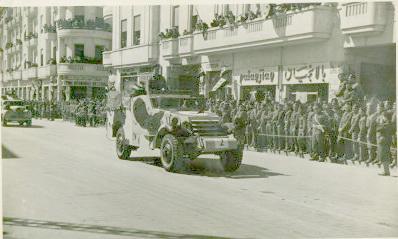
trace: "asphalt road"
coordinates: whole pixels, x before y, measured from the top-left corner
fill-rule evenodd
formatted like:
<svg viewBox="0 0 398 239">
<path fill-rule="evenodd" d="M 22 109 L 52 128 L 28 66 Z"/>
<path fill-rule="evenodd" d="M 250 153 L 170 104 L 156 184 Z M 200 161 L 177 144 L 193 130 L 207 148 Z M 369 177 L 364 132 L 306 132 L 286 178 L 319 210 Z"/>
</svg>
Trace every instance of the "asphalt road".
<svg viewBox="0 0 398 239">
<path fill-rule="evenodd" d="M 398 236 L 398 183 L 397 170 L 393 171 L 393 177 L 377 176 L 381 169 L 356 165 L 343 165 L 314 162 L 290 156 L 251 152 L 244 152 L 243 166 L 235 173 L 222 173 L 217 160 L 203 158 L 195 162 L 196 171 L 176 174 L 166 172 L 160 167 L 153 164 L 153 157 L 157 153 L 143 150 L 134 153 L 129 161 L 117 160 L 114 151 L 114 142 L 107 139 L 103 128 L 85 128 L 75 127 L 71 123 L 59 121 L 54 122 L 34 120 L 32 128 L 18 127 L 2 127 L 2 138 L 3 206 L 5 238 L 27 238 L 31 239 L 58 238 L 208 238 L 269 238 L 336 237 L 389 237 Z"/>
</svg>

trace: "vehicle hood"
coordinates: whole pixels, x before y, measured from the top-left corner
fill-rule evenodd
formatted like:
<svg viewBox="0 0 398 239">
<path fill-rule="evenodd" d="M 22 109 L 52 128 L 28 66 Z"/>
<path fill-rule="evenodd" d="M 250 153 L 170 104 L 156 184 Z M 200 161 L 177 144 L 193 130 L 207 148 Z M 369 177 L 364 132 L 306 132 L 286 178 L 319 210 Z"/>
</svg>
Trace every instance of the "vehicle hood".
<svg viewBox="0 0 398 239">
<path fill-rule="evenodd" d="M 198 113 L 198 111 L 174 111 L 176 112 L 171 112 L 172 114 L 177 116 L 181 118 L 187 118 L 190 120 L 217 120 L 221 119 L 214 113 L 210 112 L 206 112 Z"/>
</svg>

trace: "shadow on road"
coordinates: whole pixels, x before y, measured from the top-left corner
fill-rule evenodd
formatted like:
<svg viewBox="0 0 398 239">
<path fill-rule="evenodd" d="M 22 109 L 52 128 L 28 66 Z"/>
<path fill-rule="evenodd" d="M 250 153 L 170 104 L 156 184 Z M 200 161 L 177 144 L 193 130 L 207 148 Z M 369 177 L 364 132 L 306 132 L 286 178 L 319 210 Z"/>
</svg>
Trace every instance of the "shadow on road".
<svg viewBox="0 0 398 239">
<path fill-rule="evenodd" d="M 9 124 L 5 126 L 3 124 L 3 127 L 14 128 L 44 128 L 44 126 L 38 125 L 33 125 L 29 126 L 16 124 Z"/>
<path fill-rule="evenodd" d="M 219 160 L 212 158 L 199 158 L 190 162 L 188 167 L 184 171 L 179 173 L 190 175 L 196 175 L 212 177 L 223 177 L 235 179 L 254 178 L 267 178 L 273 176 L 290 176 L 285 174 L 274 172 L 272 172 L 265 168 L 259 166 L 246 164 L 242 164 L 238 170 L 234 172 L 229 173 L 224 171 Z M 130 157 L 127 161 L 143 162 L 147 164 L 162 167 L 159 157 Z"/>
<path fill-rule="evenodd" d="M 126 228 L 110 226 L 83 224 L 49 221 L 19 218 L 3 217 L 4 225 L 27 227 L 51 229 L 56 230 L 62 230 L 84 232 L 113 235 L 127 236 L 143 238 L 154 238 L 177 239 L 181 239 L 185 238 L 192 239 L 206 239 L 210 238 L 219 239 L 225 239 L 228 237 L 221 237 L 205 235 L 181 234 L 177 233 L 146 230 L 143 230 L 131 228 Z"/>
<path fill-rule="evenodd" d="M 2 146 L 2 159 L 18 158 L 18 156 L 3 145 Z"/>
</svg>

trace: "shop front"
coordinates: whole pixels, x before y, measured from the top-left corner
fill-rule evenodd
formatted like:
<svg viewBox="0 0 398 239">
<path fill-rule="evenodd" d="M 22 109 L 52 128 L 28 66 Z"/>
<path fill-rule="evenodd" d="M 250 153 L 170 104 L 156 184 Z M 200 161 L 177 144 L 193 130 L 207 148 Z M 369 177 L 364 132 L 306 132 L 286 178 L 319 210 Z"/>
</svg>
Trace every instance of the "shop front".
<svg viewBox="0 0 398 239">
<path fill-rule="evenodd" d="M 242 100 L 257 99 L 261 100 L 265 95 L 269 95 L 273 99 L 275 99 L 279 79 L 278 66 L 274 67 L 266 67 L 259 69 L 253 70 L 249 70 L 245 72 L 237 73 L 233 76 L 233 85 L 232 87 L 235 92 L 236 100 Z"/>
<path fill-rule="evenodd" d="M 319 100 L 324 101 L 328 101 L 333 98 L 338 87 L 339 82 L 338 75 L 340 69 L 338 64 L 326 63 L 310 63 L 312 64 L 307 64 L 287 66 L 283 67 L 283 77 L 282 84 L 283 98 L 294 101 L 299 101 L 303 103 L 312 102 Z"/>
</svg>

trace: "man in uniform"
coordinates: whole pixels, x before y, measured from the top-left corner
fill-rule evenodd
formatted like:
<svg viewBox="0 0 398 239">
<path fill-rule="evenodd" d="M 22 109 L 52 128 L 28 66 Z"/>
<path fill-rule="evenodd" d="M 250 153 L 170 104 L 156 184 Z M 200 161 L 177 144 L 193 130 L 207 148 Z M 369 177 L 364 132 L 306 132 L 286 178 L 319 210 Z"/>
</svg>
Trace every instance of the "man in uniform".
<svg viewBox="0 0 398 239">
<path fill-rule="evenodd" d="M 351 136 L 349 132 L 351 120 L 352 118 L 351 106 L 349 104 L 345 104 L 344 108 L 344 112 L 341 119 L 339 126 L 338 133 L 338 137 L 339 137 L 338 141 L 341 149 L 343 149 L 343 161 L 345 161 L 351 158 L 351 148 L 352 150 L 351 144 L 348 140 L 343 138 L 350 138 Z"/>
<path fill-rule="evenodd" d="M 306 134 L 308 136 L 312 136 L 312 132 L 313 116 L 314 116 L 313 105 L 309 105 L 307 110 L 307 114 L 306 123 L 307 121 Z M 307 144 L 306 151 L 311 154 L 312 152 L 312 137 L 311 138 L 307 138 Z"/>
<path fill-rule="evenodd" d="M 371 102 L 367 104 L 367 120 L 366 125 L 367 131 L 368 155 L 368 159 L 365 163 L 372 163 L 376 161 L 376 147 L 374 146 L 376 143 L 376 122 L 377 116 L 382 112 L 378 112 L 374 110 L 375 106 L 374 103 Z"/>
<path fill-rule="evenodd" d="M 380 103 L 377 107 L 377 111 L 380 112 L 377 117 L 376 120 L 376 131 L 377 151 L 377 155 L 378 161 L 382 163 L 383 165 L 384 173 L 379 175 L 387 176 L 391 175 L 390 174 L 389 168 L 390 160 L 390 150 L 392 135 L 391 129 L 392 130 L 390 119 L 389 121 L 388 117 L 388 113 L 383 110 L 384 106 Z"/>
<path fill-rule="evenodd" d="M 352 108 L 352 112 L 351 125 L 349 131 L 349 132 L 351 135 L 352 140 L 354 141 L 352 144 L 352 150 L 354 155 L 352 159 L 354 161 L 358 160 L 359 158 L 359 144 L 355 141 L 358 141 L 359 127 L 359 121 L 361 116 L 359 110 L 359 108 L 357 104 L 353 104 L 355 105 Z"/>
<path fill-rule="evenodd" d="M 367 117 L 365 111 L 362 107 L 360 107 L 359 112 L 359 120 L 358 124 L 359 128 L 358 137 L 359 157 L 359 162 L 363 162 L 366 161 L 367 157 L 367 148 L 365 144 L 366 140 L 367 129 L 366 126 Z"/>
<path fill-rule="evenodd" d="M 298 109 L 298 135 L 297 142 L 299 149 L 299 153 L 300 157 L 304 158 L 304 153 L 306 149 L 306 143 L 307 141 L 305 137 L 307 132 L 306 127 L 307 129 L 307 118 L 305 114 L 305 110 L 303 110 L 303 106 L 301 104 Z"/>
<path fill-rule="evenodd" d="M 298 136 L 299 120 L 300 116 L 299 107 L 299 103 L 297 102 L 296 101 L 293 105 L 293 110 L 290 119 L 290 131 L 289 135 L 292 136 Z M 293 151 L 297 154 L 296 155 L 299 153 L 298 138 L 294 137 L 290 139 L 291 145 L 291 151 Z"/>
<path fill-rule="evenodd" d="M 312 147 L 313 149 L 312 160 L 317 160 L 321 162 L 324 162 L 326 158 L 325 145 L 325 134 L 327 130 L 328 124 L 328 120 L 327 116 L 323 113 L 320 105 L 316 104 L 315 106 L 314 104 L 313 126 L 312 133 L 312 139 L 313 144 Z"/>
<path fill-rule="evenodd" d="M 279 152 L 284 149 L 285 144 L 285 139 L 284 134 L 285 136 L 284 128 L 284 124 L 285 112 L 282 105 L 279 105 L 278 111 L 277 122 L 277 131 L 278 143 L 277 148 Z"/>
<path fill-rule="evenodd" d="M 233 121 L 234 125 L 234 135 L 237 140 L 240 147 L 243 147 L 245 142 L 245 133 L 247 121 L 247 113 L 244 105 L 239 105 L 239 107 L 236 115 L 235 116 Z"/>
<path fill-rule="evenodd" d="M 284 135 L 289 136 L 290 136 L 290 125 L 292 113 L 292 107 L 290 103 L 287 103 L 285 106 L 284 113 L 285 111 L 284 118 L 284 130 L 283 128 Z M 286 153 L 286 154 L 290 151 L 292 150 L 292 138 L 288 137 L 283 137 L 285 138 L 280 138 L 282 139 L 284 143 L 284 147 L 283 147 Z"/>
<path fill-rule="evenodd" d="M 278 123 L 279 107 L 278 103 L 275 103 L 273 112 L 272 117 L 272 129 L 273 141 L 272 141 L 273 143 L 272 147 L 275 153 L 276 149 L 277 151 L 278 145 L 278 140 L 279 140 L 277 136 L 278 134 Z"/>
</svg>

